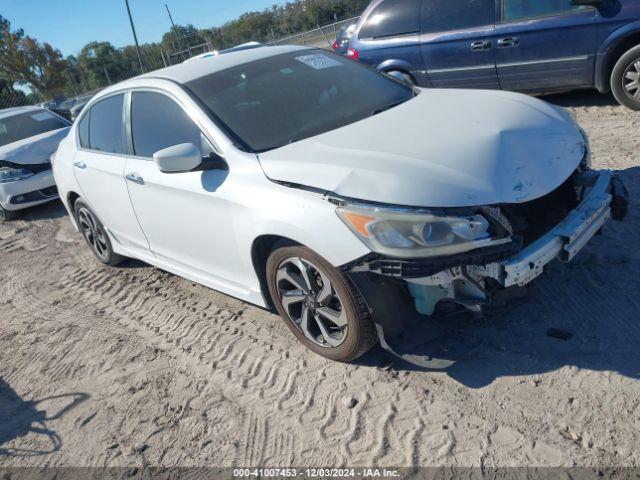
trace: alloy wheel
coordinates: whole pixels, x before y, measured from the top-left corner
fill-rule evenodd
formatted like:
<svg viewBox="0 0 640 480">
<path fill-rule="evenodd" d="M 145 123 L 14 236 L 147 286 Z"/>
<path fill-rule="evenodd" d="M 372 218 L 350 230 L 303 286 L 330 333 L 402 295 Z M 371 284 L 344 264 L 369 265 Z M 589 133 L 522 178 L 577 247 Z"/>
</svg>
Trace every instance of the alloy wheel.
<svg viewBox="0 0 640 480">
<path fill-rule="evenodd" d="M 628 96 L 632 98 L 636 101 L 640 101 L 640 58 L 630 64 L 626 69 L 623 76 L 623 84 L 625 92 Z"/>
<path fill-rule="evenodd" d="M 96 255 L 102 260 L 106 262 L 109 257 L 109 249 L 106 234 L 102 226 L 97 221 L 91 211 L 84 207 L 81 207 L 78 211 L 78 218 L 79 226 L 85 238 Z"/>
<path fill-rule="evenodd" d="M 289 319 L 302 333 L 305 337 L 317 345 L 327 348 L 335 348 L 342 344 L 346 338 L 348 325 L 347 314 L 339 297 L 326 274 L 312 263 L 299 257 L 292 257 L 284 260 L 279 264 L 276 275 L 276 282 L 278 297 Z"/>
</svg>

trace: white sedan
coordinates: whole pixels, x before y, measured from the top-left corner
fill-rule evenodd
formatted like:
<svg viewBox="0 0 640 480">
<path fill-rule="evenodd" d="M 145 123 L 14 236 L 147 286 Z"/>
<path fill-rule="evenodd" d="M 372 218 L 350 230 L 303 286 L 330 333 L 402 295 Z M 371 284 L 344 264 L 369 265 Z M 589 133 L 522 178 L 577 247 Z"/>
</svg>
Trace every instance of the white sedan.
<svg viewBox="0 0 640 480">
<path fill-rule="evenodd" d="M 396 339 L 412 315 L 434 316 L 448 304 L 478 311 L 497 297 L 532 281 L 554 257 L 568 262 L 612 214 L 621 219 L 626 209 L 624 186 L 609 172 L 592 172 L 586 136 L 565 111 L 524 95 L 503 92 L 424 90 L 411 87 L 343 57 L 324 51 L 291 46 L 262 48 L 230 53 L 210 62 L 191 62 L 152 72 L 108 88 L 89 102 L 55 157 L 54 172 L 61 196 L 75 223 L 100 261 L 113 265 L 130 256 L 262 307 L 275 307 L 296 337 L 315 353 L 340 361 L 354 360 L 379 340 L 384 347 L 403 355 Z M 430 367 L 430 358 L 406 354 L 407 359 Z"/>
<path fill-rule="evenodd" d="M 0 222 L 15 218 L 20 210 L 54 200 L 58 195 L 51 168 L 50 157 L 56 150 L 60 141 L 68 134 L 70 124 L 67 120 L 41 107 L 19 107 L 0 110 Z"/>
</svg>

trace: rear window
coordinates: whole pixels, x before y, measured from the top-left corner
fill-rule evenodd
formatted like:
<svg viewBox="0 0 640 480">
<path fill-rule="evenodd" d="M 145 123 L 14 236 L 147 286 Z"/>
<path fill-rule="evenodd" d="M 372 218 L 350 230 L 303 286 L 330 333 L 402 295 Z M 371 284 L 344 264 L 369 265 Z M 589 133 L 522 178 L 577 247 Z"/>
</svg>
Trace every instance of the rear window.
<svg viewBox="0 0 640 480">
<path fill-rule="evenodd" d="M 57 116 L 43 109 L 22 113 L 8 117 L 0 118 L 0 146 L 2 146 L 47 132 L 57 130 L 68 127 L 68 123 Z"/>
<path fill-rule="evenodd" d="M 124 94 L 118 94 L 99 101 L 92 106 L 90 112 L 82 118 L 89 117 L 89 131 L 88 140 L 91 149 L 108 153 L 122 154 L 126 152 L 123 115 L 123 108 Z M 83 140 L 83 131 L 87 128 L 81 123 L 80 128 L 81 143 Z"/>
<path fill-rule="evenodd" d="M 275 148 L 338 128 L 370 116 L 381 110 L 406 101 L 414 96 L 414 91 L 402 84 L 345 57 L 321 50 L 300 50 L 263 59 L 211 74 L 185 84 L 208 107 L 210 115 L 246 150 L 257 152 Z"/>
<path fill-rule="evenodd" d="M 523 18 L 561 14 L 569 11 L 589 8 L 586 6 L 574 5 L 571 0 L 503 0 L 502 11 L 502 19 L 508 21 Z"/>
<path fill-rule="evenodd" d="M 384 38 L 414 33 L 419 32 L 420 0 L 383 0 L 370 14 L 361 28 L 358 36 L 363 39 L 370 38 Z"/>
<path fill-rule="evenodd" d="M 458 30 L 495 24 L 495 0 L 423 0 L 422 5 L 422 33 L 440 32 L 452 30 Z"/>
</svg>

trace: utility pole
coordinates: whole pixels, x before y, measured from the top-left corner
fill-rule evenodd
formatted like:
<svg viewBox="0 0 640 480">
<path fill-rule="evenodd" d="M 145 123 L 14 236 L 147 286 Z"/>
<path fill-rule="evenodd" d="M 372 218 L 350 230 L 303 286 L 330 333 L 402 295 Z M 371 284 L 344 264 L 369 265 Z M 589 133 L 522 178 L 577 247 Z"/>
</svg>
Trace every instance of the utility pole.
<svg viewBox="0 0 640 480">
<path fill-rule="evenodd" d="M 168 6 L 165 2 L 165 6 L 172 26 L 172 30 L 174 34 L 178 39 L 179 49 L 183 49 L 181 38 L 179 38 L 177 29 L 172 17 L 172 15 Z"/>
<path fill-rule="evenodd" d="M 141 56 L 139 45 L 135 29 L 131 14 L 129 5 L 128 0 L 125 0 L 127 11 L 129 18 L 132 31 L 134 39 L 137 55 L 139 62 L 140 68 L 143 73 L 145 72 L 142 61 Z"/>
</svg>

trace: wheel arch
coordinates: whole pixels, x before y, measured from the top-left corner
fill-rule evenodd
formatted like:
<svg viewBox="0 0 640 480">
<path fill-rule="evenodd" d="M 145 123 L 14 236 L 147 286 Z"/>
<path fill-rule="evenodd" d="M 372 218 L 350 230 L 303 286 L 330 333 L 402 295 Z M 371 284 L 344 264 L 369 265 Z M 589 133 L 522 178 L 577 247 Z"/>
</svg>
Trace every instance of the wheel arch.
<svg viewBox="0 0 640 480">
<path fill-rule="evenodd" d="M 71 212 L 74 208 L 75 202 L 81 197 L 78 193 L 74 191 L 69 191 L 66 197 L 68 206 L 69 206 L 69 209 Z"/>
<path fill-rule="evenodd" d="M 277 244 L 282 242 L 286 242 L 292 245 L 303 245 L 303 244 L 285 236 L 273 234 L 262 234 L 254 239 L 251 248 L 251 257 L 252 265 L 259 282 L 261 292 L 266 304 L 271 309 L 275 308 L 271 299 L 267 282 L 266 267 L 268 257 L 274 249 Z"/>
<path fill-rule="evenodd" d="M 76 220 L 75 213 L 75 202 L 82 196 L 73 190 L 68 192 L 64 198 L 67 209 L 69 213 L 70 218 L 73 225 L 77 231 L 79 228 Z"/>
<path fill-rule="evenodd" d="M 615 65 L 622 55 L 632 48 L 636 46 L 640 45 L 640 21 L 636 21 L 618 30 L 606 40 L 597 57 L 596 64 L 596 77 L 595 86 L 601 92 L 610 92 L 610 80 L 613 69 Z"/>
<path fill-rule="evenodd" d="M 411 64 L 405 60 L 395 59 L 388 59 L 378 64 L 376 68 L 380 71 L 386 73 L 392 71 L 398 71 L 406 74 L 414 78 L 411 72 L 413 69 Z"/>
</svg>

